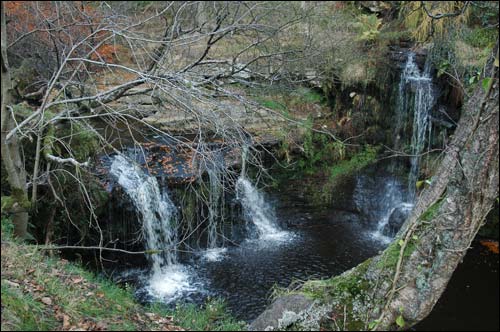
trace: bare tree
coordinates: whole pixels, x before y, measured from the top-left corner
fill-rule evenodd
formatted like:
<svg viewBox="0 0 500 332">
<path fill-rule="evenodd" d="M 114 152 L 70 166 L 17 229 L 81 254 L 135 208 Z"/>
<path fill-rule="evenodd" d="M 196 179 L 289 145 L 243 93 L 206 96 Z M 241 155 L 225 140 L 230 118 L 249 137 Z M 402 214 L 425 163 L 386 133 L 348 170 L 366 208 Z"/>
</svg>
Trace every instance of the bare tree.
<svg viewBox="0 0 500 332">
<path fill-rule="evenodd" d="M 301 21 L 302 12 L 284 3 L 258 2 L 167 2 L 155 4 L 148 12 L 134 16 L 124 13 L 122 8 L 112 3 L 100 2 L 89 5 L 82 2 L 24 2 L 19 9 L 29 24 L 21 25 L 6 21 L 6 9 L 2 3 L 2 83 L 2 145 L 2 159 L 8 173 L 15 209 L 14 223 L 16 236 L 25 237 L 28 214 L 36 207 L 40 185 L 51 185 L 50 178 L 59 172 L 89 167 L 89 160 L 78 160 L 68 143 L 59 155 L 53 148 L 55 144 L 64 142 L 55 140 L 54 130 L 65 123 L 76 124 L 98 136 L 103 147 L 111 145 L 92 124 L 97 118 L 111 125 L 121 123 L 130 128 L 135 123 L 185 145 L 197 158 L 210 159 L 211 155 L 203 150 L 203 145 L 209 135 L 217 135 L 228 145 L 238 149 L 247 144 L 250 136 L 237 117 L 239 112 L 257 112 L 256 104 L 248 101 L 234 89 L 228 88 L 229 83 L 267 80 L 274 75 L 266 64 L 272 59 L 279 65 L 285 55 L 290 58 L 301 53 L 300 47 L 278 43 L 277 39 L 292 35 L 292 27 Z M 153 126 L 143 119 L 153 114 L 158 117 L 175 115 L 180 121 L 176 126 L 190 126 L 195 132 L 195 144 L 187 144 L 176 139 L 171 131 Z M 12 75 L 11 58 L 20 68 L 27 63 L 35 63 L 35 76 L 32 81 L 20 86 Z M 27 166 L 22 155 L 22 140 L 35 140 L 33 169 L 27 174 Z M 83 181 L 80 181 L 83 197 L 88 197 Z M 17 105 L 24 107 L 24 112 L 16 111 Z M 55 199 L 58 194 L 52 189 Z"/>
</svg>

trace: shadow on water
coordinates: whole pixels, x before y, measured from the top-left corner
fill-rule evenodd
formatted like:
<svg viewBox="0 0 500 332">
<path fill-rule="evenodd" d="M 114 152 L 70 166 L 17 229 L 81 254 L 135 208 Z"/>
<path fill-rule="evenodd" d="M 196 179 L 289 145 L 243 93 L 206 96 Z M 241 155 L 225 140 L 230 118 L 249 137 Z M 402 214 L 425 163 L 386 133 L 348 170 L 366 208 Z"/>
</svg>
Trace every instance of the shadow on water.
<svg viewBox="0 0 500 332">
<path fill-rule="evenodd" d="M 499 271 L 499 255 L 490 252 L 476 240 L 465 256 L 463 262 L 459 264 L 441 297 L 428 317 L 414 327 L 414 331 L 498 331 L 500 326 L 499 317 L 500 306 Z"/>
</svg>

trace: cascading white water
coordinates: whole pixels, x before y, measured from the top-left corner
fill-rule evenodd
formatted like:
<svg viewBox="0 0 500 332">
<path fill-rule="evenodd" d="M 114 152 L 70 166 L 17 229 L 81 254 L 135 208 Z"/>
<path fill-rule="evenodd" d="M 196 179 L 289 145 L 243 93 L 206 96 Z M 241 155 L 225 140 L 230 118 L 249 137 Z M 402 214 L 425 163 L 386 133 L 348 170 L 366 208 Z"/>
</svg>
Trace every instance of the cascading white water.
<svg viewBox="0 0 500 332">
<path fill-rule="evenodd" d="M 396 119 L 396 133 L 399 133 L 407 117 L 408 112 L 413 108 L 413 122 L 411 142 L 411 166 L 408 185 L 409 193 L 411 202 L 415 200 L 416 182 L 418 178 L 419 168 L 420 156 L 424 150 L 426 142 L 426 131 L 430 140 L 431 134 L 430 111 L 435 103 L 434 90 L 430 73 L 430 67 L 428 61 L 422 73 L 415 62 L 415 53 L 409 53 L 405 67 L 402 73 L 399 88 L 399 105 Z"/>
<path fill-rule="evenodd" d="M 243 144 L 242 149 L 242 153 L 241 174 L 236 183 L 236 192 L 238 201 L 241 203 L 245 219 L 254 226 L 259 239 L 270 240 L 283 240 L 289 237 L 289 233 L 280 229 L 276 222 L 275 212 L 266 200 L 265 196 L 255 188 L 255 186 L 246 178 L 246 165 L 249 152 L 249 144 Z"/>
<path fill-rule="evenodd" d="M 395 234 L 389 230 L 392 228 L 399 228 L 403 220 L 413 207 L 413 204 L 406 201 L 406 194 L 404 186 L 396 179 L 392 178 L 377 178 L 365 176 L 357 177 L 356 185 L 353 197 L 356 208 L 372 222 L 376 222 L 376 228 L 370 234 L 372 238 L 383 243 L 389 243 Z M 392 221 L 397 223 L 394 225 L 389 225 L 393 216 L 398 212 L 400 217 Z"/>
<path fill-rule="evenodd" d="M 276 219 L 274 211 L 266 201 L 264 195 L 257 190 L 245 177 L 241 176 L 237 181 L 236 187 L 237 191 L 237 197 L 242 205 L 244 214 L 247 220 L 252 222 L 255 227 L 260 239 L 284 239 L 288 233 L 280 229 L 276 223 Z"/>
<path fill-rule="evenodd" d="M 149 176 L 138 166 L 121 155 L 116 155 L 113 160 L 110 170 L 110 174 L 117 179 L 118 184 L 122 187 L 130 198 L 141 220 L 146 249 L 156 251 L 161 249 L 161 252 L 147 255 L 152 264 L 149 286 L 151 294 L 160 297 L 171 297 L 176 293 L 189 287 L 188 277 L 183 267 L 177 263 L 176 245 L 178 241 L 177 231 L 176 209 L 166 191 L 162 193 L 155 177 Z"/>
<path fill-rule="evenodd" d="M 204 255 L 204 258 L 210 261 L 217 261 L 221 259 L 222 255 L 226 252 L 226 248 L 222 247 L 218 247 L 218 231 L 217 226 L 223 219 L 223 210 L 224 212 L 223 204 L 224 200 L 223 195 L 223 180 L 221 167 L 223 167 L 223 159 L 222 155 L 218 155 L 207 169 L 209 180 L 209 195 L 207 204 L 208 206 L 208 228 L 207 249 Z"/>
<path fill-rule="evenodd" d="M 153 265 L 153 272 L 160 271 L 162 266 L 175 264 L 177 260 L 175 246 L 177 241 L 176 230 L 176 218 L 175 220 L 176 209 L 166 192 L 162 194 L 157 181 L 155 177 L 146 175 L 142 169 L 122 156 L 116 155 L 113 160 L 110 171 L 111 175 L 117 178 L 118 182 L 130 198 L 142 220 L 143 226 L 143 233 L 147 250 L 162 250 L 161 254 L 149 255 Z"/>
<path fill-rule="evenodd" d="M 213 169 L 209 169 L 208 171 L 210 187 L 209 188 L 209 194 L 208 211 L 209 215 L 208 238 L 208 242 L 207 247 L 211 249 L 217 247 L 217 221 L 220 216 L 221 197 L 222 191 L 222 186 L 220 173 Z"/>
<path fill-rule="evenodd" d="M 395 205 L 391 208 L 387 210 L 387 211 L 379 221 L 378 221 L 376 230 L 372 234 L 373 238 L 385 243 L 389 243 L 392 241 L 392 237 L 396 234 L 392 234 L 389 232 L 387 230 L 391 216 L 393 216 L 398 209 L 402 211 L 403 214 L 408 214 L 412 209 L 414 205 L 412 203 L 402 202 Z"/>
</svg>

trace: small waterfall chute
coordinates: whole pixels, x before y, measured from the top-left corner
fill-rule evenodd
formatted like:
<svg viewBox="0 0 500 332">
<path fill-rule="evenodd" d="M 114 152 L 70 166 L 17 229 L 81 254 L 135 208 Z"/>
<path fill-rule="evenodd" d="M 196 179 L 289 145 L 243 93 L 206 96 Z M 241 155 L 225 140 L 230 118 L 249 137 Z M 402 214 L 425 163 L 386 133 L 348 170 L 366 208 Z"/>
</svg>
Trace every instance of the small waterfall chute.
<svg viewBox="0 0 500 332">
<path fill-rule="evenodd" d="M 167 299 L 172 298 L 177 294 L 190 288 L 189 283 L 189 277 L 184 267 L 178 263 L 177 254 L 177 245 L 178 241 L 177 230 L 177 211 L 166 190 L 162 191 L 155 177 L 146 174 L 140 167 L 123 156 L 117 154 L 111 163 L 110 173 L 117 181 L 131 200 L 142 223 L 142 232 L 144 237 L 146 250 L 156 252 L 147 256 L 152 265 L 151 273 L 148 283 L 148 288 L 151 295 Z"/>
<path fill-rule="evenodd" d="M 248 180 L 246 175 L 247 169 L 246 165 L 249 157 L 249 144 L 242 145 L 242 161 L 241 174 L 236 183 L 236 199 L 240 202 L 243 209 L 243 214 L 249 226 L 250 234 L 254 234 L 258 239 L 269 240 L 284 240 L 289 238 L 290 234 L 282 229 L 277 225 L 275 213 L 272 207 L 267 201 L 263 193 L 259 192 L 255 186 Z"/>
<path fill-rule="evenodd" d="M 214 152 L 212 160 L 207 161 L 206 171 L 208 175 L 208 198 L 207 205 L 208 211 L 207 242 L 207 248 L 203 255 L 204 258 L 209 261 L 217 261 L 222 258 L 227 249 L 223 247 L 219 247 L 221 240 L 220 231 L 219 227 L 222 223 L 224 219 L 224 168 L 225 168 L 223 155 L 219 152 Z"/>
<path fill-rule="evenodd" d="M 411 166 L 408 183 L 410 201 L 414 201 L 416 193 L 416 183 L 420 169 L 420 157 L 424 150 L 426 143 L 430 144 L 432 129 L 432 125 L 430 121 L 430 112 L 435 103 L 435 94 L 430 73 L 430 66 L 428 61 L 422 73 L 415 62 L 415 54 L 410 52 L 404 69 L 402 72 L 399 87 L 398 107 L 396 114 L 396 148 L 399 148 L 399 135 L 411 109 L 413 110 L 412 132 L 411 139 Z"/>
<path fill-rule="evenodd" d="M 413 207 L 413 204 L 407 201 L 407 194 L 405 186 L 396 178 L 388 177 L 375 178 L 377 177 L 362 176 L 357 178 L 355 191 L 353 196 L 356 207 L 371 223 L 375 223 L 375 228 L 370 231 L 370 237 L 385 244 L 390 243 Z"/>
<path fill-rule="evenodd" d="M 242 176 L 238 178 L 236 185 L 237 198 L 240 202 L 243 208 L 244 215 L 247 221 L 251 222 L 259 239 L 273 240 L 282 240 L 288 237 L 288 232 L 281 230 L 276 221 L 276 217 L 274 211 L 271 206 L 266 200 L 265 196 L 255 188 L 249 180 Z"/>
</svg>

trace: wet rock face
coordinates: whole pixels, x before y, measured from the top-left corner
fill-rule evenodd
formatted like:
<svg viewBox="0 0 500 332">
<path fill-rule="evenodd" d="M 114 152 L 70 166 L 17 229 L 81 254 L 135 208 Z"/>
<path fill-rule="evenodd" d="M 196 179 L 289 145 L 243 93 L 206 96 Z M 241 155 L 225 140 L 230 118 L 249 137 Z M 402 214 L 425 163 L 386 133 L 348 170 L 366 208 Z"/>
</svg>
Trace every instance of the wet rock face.
<svg viewBox="0 0 500 332">
<path fill-rule="evenodd" d="M 385 1 L 359 1 L 359 4 L 363 7 L 369 10 L 373 13 L 382 13 L 387 11 L 391 9 L 393 7 L 392 6 L 391 2 Z"/>
<path fill-rule="evenodd" d="M 250 324 L 248 329 L 251 331 L 263 331 L 276 330 L 293 324 L 300 319 L 301 313 L 306 311 L 312 307 L 314 303 L 314 301 L 305 297 L 306 296 L 295 294 L 297 295 L 291 295 L 280 297 L 256 319 Z"/>
</svg>

